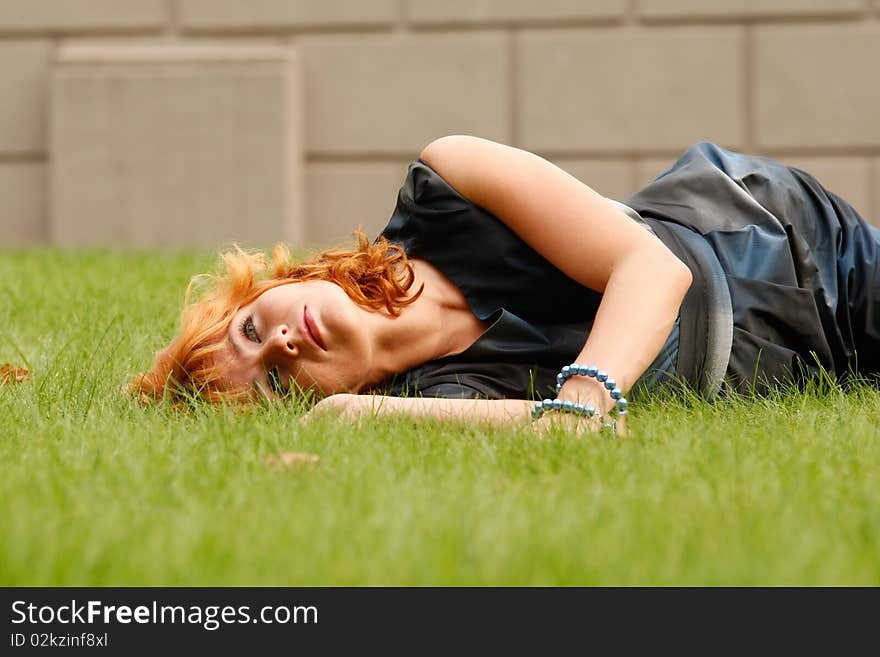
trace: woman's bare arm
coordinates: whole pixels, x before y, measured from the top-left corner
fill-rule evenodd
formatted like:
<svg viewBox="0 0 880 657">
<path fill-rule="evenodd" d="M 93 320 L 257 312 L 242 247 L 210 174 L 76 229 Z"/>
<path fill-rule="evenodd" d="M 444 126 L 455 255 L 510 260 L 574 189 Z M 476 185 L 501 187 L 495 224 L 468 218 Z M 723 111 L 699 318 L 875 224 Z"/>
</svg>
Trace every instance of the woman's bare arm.
<svg viewBox="0 0 880 657">
<path fill-rule="evenodd" d="M 455 135 L 435 140 L 424 149 L 420 156 L 458 192 L 497 217 L 550 262 L 573 279 L 604 294 L 589 336 L 577 362 L 595 364 L 611 374 L 623 390 L 627 390 L 653 361 L 669 333 L 692 278 L 689 269 L 656 237 L 644 229 L 594 190 L 546 160 L 530 152 L 475 137 Z M 613 404 L 607 394 L 595 380 L 575 376 L 564 385 L 560 398 L 592 402 L 607 410 Z"/>
<path fill-rule="evenodd" d="M 539 431 L 547 431 L 554 427 L 561 427 L 568 433 L 581 434 L 599 430 L 604 420 L 598 417 L 588 419 L 566 414 L 546 414 L 539 422 L 531 423 L 531 412 L 534 402 L 528 400 L 508 399 L 495 400 L 418 397 L 405 398 L 379 395 L 364 395 L 341 393 L 324 398 L 302 418 L 307 423 L 315 416 L 327 411 L 350 420 L 369 417 L 385 417 L 404 416 L 410 418 L 460 421 L 493 426 L 523 426 L 531 424 Z M 624 436 L 628 432 L 624 416 L 616 422 L 617 435 Z"/>
<path fill-rule="evenodd" d="M 522 424 L 528 422 L 533 401 L 511 399 L 496 400 L 419 397 L 406 398 L 392 396 L 347 394 L 343 393 L 329 396 L 320 401 L 308 415 L 316 414 L 325 411 L 331 411 L 352 419 L 359 417 L 404 415 L 409 417 L 483 422 L 492 425 L 503 425 Z"/>
</svg>

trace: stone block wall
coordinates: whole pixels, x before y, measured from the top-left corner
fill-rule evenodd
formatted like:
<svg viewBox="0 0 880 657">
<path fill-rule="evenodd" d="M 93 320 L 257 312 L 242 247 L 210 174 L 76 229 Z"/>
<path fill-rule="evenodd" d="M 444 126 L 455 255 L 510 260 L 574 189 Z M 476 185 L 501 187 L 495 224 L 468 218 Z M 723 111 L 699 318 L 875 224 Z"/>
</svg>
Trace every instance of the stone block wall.
<svg viewBox="0 0 880 657">
<path fill-rule="evenodd" d="M 53 233 L 49 81 L 60 50 L 71 46 L 281 46 L 295 49 L 302 71 L 305 243 L 322 246 L 345 239 L 356 225 L 376 233 L 388 218 L 407 165 L 432 138 L 451 133 L 475 134 L 533 150 L 555 162 L 609 197 L 622 198 L 646 183 L 693 141 L 707 140 L 752 153 L 770 155 L 814 172 L 828 187 L 850 200 L 863 215 L 880 225 L 880 0 L 432 0 L 0 0 L 0 248 L 51 242 Z M 233 175 L 220 184 L 237 184 Z"/>
<path fill-rule="evenodd" d="M 278 240 L 300 245 L 305 239 L 303 214 L 304 186 L 301 66 L 295 49 L 278 46 L 98 46 L 66 45 L 57 52 L 52 73 L 49 131 L 51 217 L 49 238 L 60 246 L 212 247 L 225 242 L 269 243 Z"/>
</svg>

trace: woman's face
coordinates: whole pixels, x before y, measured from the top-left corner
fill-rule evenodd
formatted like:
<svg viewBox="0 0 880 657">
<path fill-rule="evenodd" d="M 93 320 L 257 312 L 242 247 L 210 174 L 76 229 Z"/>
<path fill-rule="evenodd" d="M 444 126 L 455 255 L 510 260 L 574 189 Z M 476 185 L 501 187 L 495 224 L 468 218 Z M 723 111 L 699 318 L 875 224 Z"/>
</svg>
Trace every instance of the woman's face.
<svg viewBox="0 0 880 657">
<path fill-rule="evenodd" d="M 369 383 L 367 379 L 370 364 L 371 344 L 368 338 L 371 312 L 355 304 L 338 285 L 325 281 L 307 281 L 281 285 L 268 290 L 235 314 L 227 331 L 227 341 L 216 362 L 222 371 L 217 385 L 223 390 L 238 391 L 248 388 L 262 392 L 272 398 L 282 395 L 295 384 L 303 390 L 312 389 L 321 396 L 341 392 L 356 392 Z"/>
</svg>

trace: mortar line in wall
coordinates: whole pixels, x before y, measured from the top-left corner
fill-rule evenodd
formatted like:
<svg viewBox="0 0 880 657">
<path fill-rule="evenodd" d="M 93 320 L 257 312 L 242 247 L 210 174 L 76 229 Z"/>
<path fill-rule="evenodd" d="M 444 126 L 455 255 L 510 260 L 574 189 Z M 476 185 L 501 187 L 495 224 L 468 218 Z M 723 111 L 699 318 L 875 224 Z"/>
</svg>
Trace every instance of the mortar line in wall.
<svg viewBox="0 0 880 657">
<path fill-rule="evenodd" d="M 402 162 L 409 162 L 417 158 L 420 146 L 412 150 L 381 153 L 377 152 L 355 153 L 340 152 L 336 153 L 305 153 L 304 160 L 307 165 L 316 164 L 398 164 Z"/>
<path fill-rule="evenodd" d="M 569 30 L 598 29 L 619 29 L 626 23 L 618 17 L 597 17 L 599 18 L 536 19 L 526 24 L 512 20 L 489 20 L 482 22 L 447 21 L 435 23 L 419 24 L 410 26 L 410 30 L 421 33 L 430 33 L 451 34 L 497 30 L 517 29 L 556 30 L 564 31 Z"/>
<path fill-rule="evenodd" d="M 377 36 L 383 36 L 396 32 L 396 21 L 390 21 L 386 23 L 370 24 L 344 24 L 329 26 L 306 25 L 288 26 L 269 26 L 263 25 L 250 27 L 245 29 L 234 27 L 191 28 L 180 36 L 196 39 L 257 39 L 268 38 L 283 39 L 291 36 L 318 37 Z"/>
<path fill-rule="evenodd" d="M 609 150 L 587 149 L 567 149 L 534 147 L 530 149 L 546 159 L 553 160 L 573 160 L 618 161 L 634 158 L 638 163 L 643 159 L 662 159 L 677 158 L 691 142 L 674 147 Z M 808 146 L 766 147 L 759 149 L 760 154 L 779 159 L 787 157 L 869 157 L 880 158 L 880 148 L 872 146 L 826 146 L 806 145 Z M 306 157 L 308 163 L 354 163 L 393 162 L 412 157 L 413 151 L 408 150 L 384 152 L 371 151 L 365 152 L 342 151 L 334 152 L 307 152 Z M 721 146 L 734 147 L 736 145 L 719 142 Z"/>
<path fill-rule="evenodd" d="M 35 152 L 0 153 L 0 165 L 7 164 L 48 164 L 48 153 L 41 151 L 34 151 Z"/>
<path fill-rule="evenodd" d="M 178 9 L 176 0 L 166 0 L 166 9 L 168 18 L 163 29 L 163 35 L 168 38 L 173 38 L 179 36 L 180 31 L 179 26 L 179 22 Z"/>
<path fill-rule="evenodd" d="M 880 157 L 880 151 L 877 147 L 852 144 L 848 146 L 819 146 L 815 145 L 778 147 L 768 146 L 759 149 L 761 154 L 777 159 L 789 157 Z"/>
<path fill-rule="evenodd" d="M 157 34 L 163 34 L 162 29 L 154 29 L 134 26 L 136 27 L 120 27 L 103 29 L 92 27 L 85 27 L 74 30 L 68 30 L 55 28 L 37 29 L 21 31 L 15 31 L 0 29 L 0 38 L 5 42 L 44 40 L 58 39 L 72 41 L 78 39 L 122 39 L 127 37 L 140 38 L 155 38 Z"/>
<path fill-rule="evenodd" d="M 863 10 L 858 12 L 827 14 L 808 14 L 756 15 L 752 14 L 707 16 L 700 15 L 666 16 L 654 16 L 646 18 L 639 17 L 639 23 L 649 28 L 702 27 L 741 25 L 744 22 L 757 23 L 769 25 L 823 25 L 836 26 L 854 24 L 864 22 L 866 15 Z"/>
<path fill-rule="evenodd" d="M 399 33 L 409 31 L 409 19 L 406 12 L 406 0 L 398 0 L 397 5 L 397 12 L 398 18 L 395 24 L 393 31 Z"/>
<path fill-rule="evenodd" d="M 624 25 L 635 25 L 639 23 L 638 0 L 628 0 L 624 9 Z"/>
</svg>

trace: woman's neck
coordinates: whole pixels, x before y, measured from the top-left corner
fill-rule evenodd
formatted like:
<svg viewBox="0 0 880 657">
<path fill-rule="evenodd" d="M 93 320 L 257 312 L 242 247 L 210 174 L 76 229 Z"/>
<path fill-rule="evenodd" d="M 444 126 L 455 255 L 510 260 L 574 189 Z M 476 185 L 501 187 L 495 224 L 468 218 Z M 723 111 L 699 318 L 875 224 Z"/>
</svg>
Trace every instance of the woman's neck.
<svg viewBox="0 0 880 657">
<path fill-rule="evenodd" d="M 373 385 L 429 361 L 445 356 L 462 352 L 474 342 L 486 327 L 486 323 L 479 320 L 472 312 L 459 288 L 437 269 L 424 261 L 413 259 L 415 280 L 411 290 L 417 290 L 424 284 L 423 293 L 411 304 L 405 307 L 397 318 L 372 313 L 371 320 L 375 322 L 372 333 L 375 337 L 373 363 L 369 377 Z"/>
</svg>

